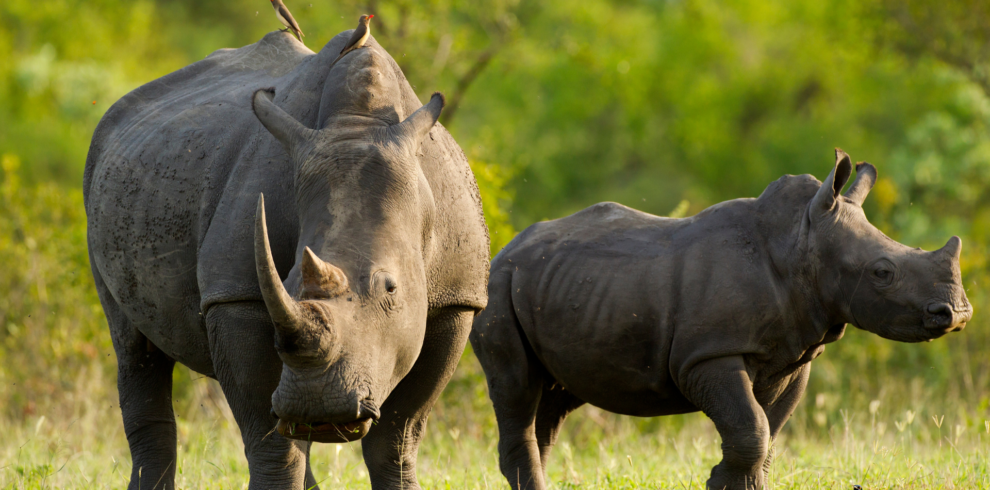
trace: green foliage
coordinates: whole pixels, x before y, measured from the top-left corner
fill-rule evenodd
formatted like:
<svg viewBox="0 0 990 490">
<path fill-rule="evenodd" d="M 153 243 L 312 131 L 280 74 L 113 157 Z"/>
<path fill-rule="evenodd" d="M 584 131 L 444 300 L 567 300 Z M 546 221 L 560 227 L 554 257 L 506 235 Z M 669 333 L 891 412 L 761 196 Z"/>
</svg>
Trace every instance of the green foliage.
<svg viewBox="0 0 990 490">
<path fill-rule="evenodd" d="M 485 220 L 489 230 L 491 245 L 491 251 L 493 256 L 507 244 L 515 236 L 515 231 L 511 223 L 506 207 L 512 204 L 513 192 L 507 186 L 508 177 L 506 169 L 497 165 L 478 162 L 471 162 L 471 168 L 476 178 L 481 195 L 484 196 L 482 201 Z"/>
<path fill-rule="evenodd" d="M 990 91 L 990 27 L 985 20 L 990 14 L 990 5 L 981 0 L 955 0 L 951 2 L 938 2 L 930 0 L 881 0 L 871 7 L 882 22 L 876 32 L 876 40 L 882 44 L 890 46 L 913 59 L 936 58 L 964 72 L 986 91 Z"/>
<path fill-rule="evenodd" d="M 83 393 L 97 397 L 113 391 L 112 384 L 98 378 L 113 379 L 115 361 L 102 312 L 89 269 L 85 238 L 86 229 L 81 190 L 67 189 L 54 183 L 26 186 L 21 183 L 17 170 L 20 164 L 16 155 L 6 154 L 0 157 L 0 202 L 4 203 L 0 217 L 0 263 L 5 264 L 0 280 L 0 356 L 4 361 L 0 366 L 0 417 L 20 418 L 57 407 L 61 416 L 71 416 L 90 402 L 75 398 Z"/>
<path fill-rule="evenodd" d="M 561 216 L 601 200 L 617 200 L 661 215 L 686 197 L 694 205 L 693 212 L 724 199 L 758 195 L 767 184 L 784 173 L 812 173 L 822 178 L 831 164 L 830 148 L 839 145 L 858 158 L 874 161 L 883 173 L 890 165 L 886 158 L 902 143 L 909 125 L 931 111 L 953 104 L 954 93 L 967 83 L 949 75 L 949 69 L 922 59 L 908 66 L 898 53 L 874 48 L 874 28 L 880 23 L 865 6 L 839 0 L 818 3 L 749 1 L 617 2 L 599 0 L 572 7 L 548 3 L 531 21 L 541 28 L 529 29 L 501 55 L 476 83 L 474 90 L 488 96 L 469 98 L 456 128 L 470 142 L 480 140 L 486 161 L 508 162 L 517 168 L 515 222 L 520 227 L 534 220 Z"/>
</svg>

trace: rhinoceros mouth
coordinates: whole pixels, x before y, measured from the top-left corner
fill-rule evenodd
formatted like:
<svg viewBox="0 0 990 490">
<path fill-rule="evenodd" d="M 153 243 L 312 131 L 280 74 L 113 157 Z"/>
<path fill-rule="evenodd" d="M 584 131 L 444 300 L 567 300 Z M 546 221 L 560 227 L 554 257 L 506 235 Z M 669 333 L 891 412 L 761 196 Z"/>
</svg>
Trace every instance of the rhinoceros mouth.
<svg viewBox="0 0 990 490">
<path fill-rule="evenodd" d="M 362 439 L 368 432 L 372 424 L 372 418 L 367 418 L 345 423 L 336 424 L 324 422 L 308 423 L 298 423 L 290 422 L 280 419 L 276 427 L 277 432 L 286 438 L 326 443 L 344 443 Z"/>
</svg>

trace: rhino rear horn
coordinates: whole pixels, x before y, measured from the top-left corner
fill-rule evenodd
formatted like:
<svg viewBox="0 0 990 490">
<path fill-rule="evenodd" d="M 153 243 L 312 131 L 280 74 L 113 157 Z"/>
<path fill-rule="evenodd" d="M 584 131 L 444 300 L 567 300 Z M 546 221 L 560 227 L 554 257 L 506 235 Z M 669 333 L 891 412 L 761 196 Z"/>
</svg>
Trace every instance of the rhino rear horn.
<svg viewBox="0 0 990 490">
<path fill-rule="evenodd" d="M 822 184 L 812 201 L 814 208 L 822 212 L 824 212 L 832 210 L 841 191 L 850 177 L 852 170 L 851 158 L 842 150 L 836 147 L 835 151 L 836 161 L 833 169 Z"/>
<path fill-rule="evenodd" d="M 264 301 L 277 331 L 281 334 L 290 336 L 300 331 L 306 324 L 305 317 L 299 304 L 288 294 L 277 272 L 269 243 L 265 213 L 264 198 L 263 193 L 259 198 L 256 214 L 255 241 L 255 257 L 256 267 L 259 284 Z"/>
<path fill-rule="evenodd" d="M 434 92 L 431 97 L 430 101 L 400 123 L 393 126 L 391 129 L 398 139 L 418 145 L 426 136 L 433 127 L 437 121 L 445 104 L 445 97 L 439 92 Z"/>
<path fill-rule="evenodd" d="M 874 166 L 865 162 L 859 162 L 856 166 L 856 177 L 844 195 L 849 199 L 861 207 L 868 194 L 877 180 L 877 172 Z"/>
<path fill-rule="evenodd" d="M 305 247 L 301 267 L 301 274 L 300 299 L 328 299 L 342 294 L 348 290 L 348 279 L 341 269 L 320 259 L 309 247 Z"/>
<path fill-rule="evenodd" d="M 265 127 L 285 148 L 291 157 L 295 160 L 305 155 L 311 147 L 317 135 L 317 131 L 307 128 L 275 104 L 273 100 L 275 93 L 274 88 L 256 90 L 252 97 L 252 109 L 258 119 Z"/>
<path fill-rule="evenodd" d="M 943 247 L 933 252 L 932 253 L 945 259 L 956 261 L 960 260 L 961 252 L 961 239 L 957 236 L 952 236 Z"/>
</svg>

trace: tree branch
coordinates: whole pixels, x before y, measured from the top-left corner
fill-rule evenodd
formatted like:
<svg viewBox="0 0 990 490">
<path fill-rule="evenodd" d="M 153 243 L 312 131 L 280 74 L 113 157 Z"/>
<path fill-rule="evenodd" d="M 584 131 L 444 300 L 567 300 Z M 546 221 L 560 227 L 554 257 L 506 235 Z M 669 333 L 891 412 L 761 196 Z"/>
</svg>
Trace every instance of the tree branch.
<svg viewBox="0 0 990 490">
<path fill-rule="evenodd" d="M 465 74 L 460 78 L 454 91 L 448 98 L 449 102 L 441 117 L 441 122 L 446 126 L 450 126 L 458 110 L 460 104 L 466 92 L 477 78 L 484 70 L 501 47 L 501 43 L 494 44 L 482 52 Z"/>
</svg>

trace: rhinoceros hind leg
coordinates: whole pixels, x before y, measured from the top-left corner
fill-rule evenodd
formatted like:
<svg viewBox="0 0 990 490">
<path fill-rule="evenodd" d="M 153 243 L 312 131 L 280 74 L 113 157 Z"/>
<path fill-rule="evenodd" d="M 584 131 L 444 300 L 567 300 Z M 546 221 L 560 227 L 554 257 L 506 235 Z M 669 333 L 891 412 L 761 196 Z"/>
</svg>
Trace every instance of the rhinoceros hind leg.
<svg viewBox="0 0 990 490">
<path fill-rule="evenodd" d="M 316 482 L 308 468 L 309 442 L 288 440 L 274 431 L 275 421 L 271 415 L 271 397 L 281 378 L 282 362 L 275 349 L 273 324 L 263 302 L 238 302 L 214 305 L 206 312 L 207 326 L 215 373 L 241 432 L 250 474 L 249 489 L 293 489 L 308 488 Z"/>
<path fill-rule="evenodd" d="M 569 413 L 586 403 L 559 385 L 543 388 L 536 416 L 535 429 L 543 471 L 546 472 L 548 459 L 558 437 L 560 429 Z"/>
<path fill-rule="evenodd" d="M 507 274 L 494 273 L 489 286 L 489 305 L 475 320 L 471 336 L 471 343 L 488 380 L 489 392 L 495 411 L 499 432 L 498 448 L 500 470 L 514 490 L 542 490 L 546 488 L 541 454 L 536 435 L 536 418 L 545 383 L 550 377 L 536 356 L 524 335 L 514 312 L 509 292 L 509 279 Z"/>
<path fill-rule="evenodd" d="M 172 373 L 175 362 L 153 344 L 126 318 L 97 273 L 95 277 L 99 294 L 107 317 L 118 364 L 118 392 L 124 427 L 132 459 L 132 470 L 128 490 L 145 489 L 173 490 L 176 467 L 177 445 L 176 424 L 172 407 Z"/>
<path fill-rule="evenodd" d="M 494 375 L 489 375 L 489 391 L 493 404 L 499 431 L 498 447 L 500 468 L 513 490 L 542 490 L 546 488 L 540 451 L 536 435 L 536 419 L 545 377 L 542 366 L 522 339 L 517 339 L 517 348 L 525 352 L 505 357 L 503 362 L 517 363 L 514 369 L 497 369 Z M 486 374 L 492 371 L 486 366 Z"/>
</svg>

